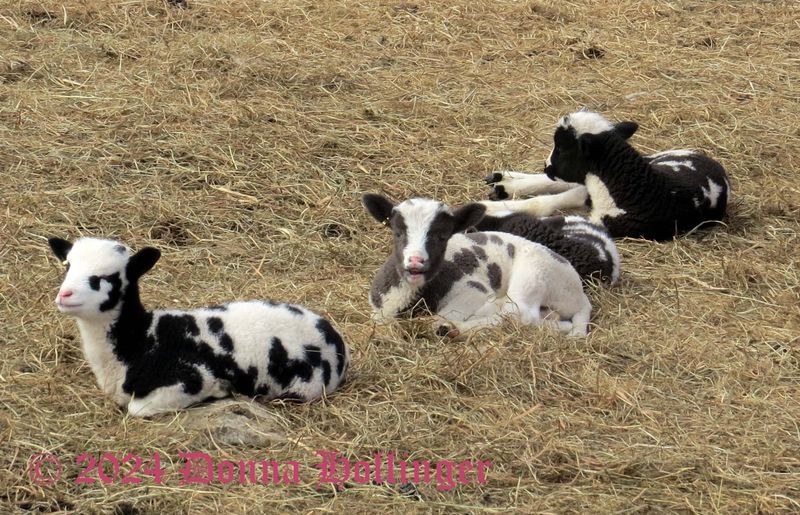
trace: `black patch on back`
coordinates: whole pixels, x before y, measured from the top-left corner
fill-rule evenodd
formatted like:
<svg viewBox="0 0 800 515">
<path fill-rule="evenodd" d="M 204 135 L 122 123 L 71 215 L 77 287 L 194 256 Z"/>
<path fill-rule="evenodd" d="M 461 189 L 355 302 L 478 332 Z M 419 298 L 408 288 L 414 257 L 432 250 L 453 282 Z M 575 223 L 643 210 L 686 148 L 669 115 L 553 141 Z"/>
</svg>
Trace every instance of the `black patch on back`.
<svg viewBox="0 0 800 515">
<path fill-rule="evenodd" d="M 463 270 L 469 269 L 470 270 L 474 270 L 479 266 L 478 257 L 475 252 L 465 247 L 457 251 L 453 256 L 452 260 L 454 264 Z"/>
<path fill-rule="evenodd" d="M 223 320 L 218 317 L 210 317 L 207 321 L 209 331 L 217 337 L 220 345 L 225 352 L 232 352 L 234 347 L 233 340 L 224 330 Z"/>
<path fill-rule="evenodd" d="M 480 245 L 484 245 L 487 243 L 488 239 L 487 235 L 480 232 L 477 233 L 471 233 L 467 234 L 467 237 L 475 242 Z M 479 222 L 476 228 L 480 231 L 481 223 Z"/>
<path fill-rule="evenodd" d="M 320 367 L 322 359 L 321 350 L 318 346 L 310 345 L 305 345 L 304 347 L 306 359 L 311 366 L 316 367 Z"/>
<path fill-rule="evenodd" d="M 296 315 L 303 315 L 303 311 L 299 308 L 296 306 L 289 304 L 284 304 L 284 306 L 287 310 Z"/>
<path fill-rule="evenodd" d="M 321 318 L 317 321 L 316 328 L 322 335 L 327 344 L 334 346 L 338 360 L 337 363 L 337 372 L 340 378 L 341 378 L 345 365 L 345 358 L 346 354 L 344 341 L 341 336 L 326 319 Z"/>
<path fill-rule="evenodd" d="M 225 305 L 211 305 L 204 309 L 215 311 L 227 311 L 228 307 Z"/>
<path fill-rule="evenodd" d="M 210 332 L 215 334 L 221 332 L 224 327 L 223 321 L 218 317 L 210 317 L 207 321 L 208 328 Z"/>
<path fill-rule="evenodd" d="M 500 266 L 496 263 L 490 263 L 487 267 L 488 275 L 490 283 L 491 288 L 496 291 L 501 287 L 502 281 L 502 272 Z"/>
<path fill-rule="evenodd" d="M 269 354 L 268 374 L 280 384 L 282 388 L 287 388 L 294 380 L 298 378 L 305 382 L 309 382 L 313 374 L 313 366 L 307 361 L 290 359 L 286 350 L 281 340 L 277 337 L 273 337 Z"/>
<path fill-rule="evenodd" d="M 476 281 L 471 280 L 467 282 L 467 285 L 483 293 L 488 293 L 488 291 L 486 287 L 482 284 Z"/>
<path fill-rule="evenodd" d="M 470 247 L 471 251 L 482 261 L 487 261 L 488 257 L 484 249 L 478 245 L 474 245 Z"/>
<path fill-rule="evenodd" d="M 494 234 L 489 235 L 489 240 L 493 243 L 498 245 L 502 245 L 503 243 L 503 239 L 498 236 Z"/>
<path fill-rule="evenodd" d="M 508 243 L 506 249 L 509 256 L 509 257 L 513 259 L 515 255 L 515 247 L 512 243 Z"/>
<path fill-rule="evenodd" d="M 115 251 L 121 254 L 126 254 L 127 249 L 122 245 L 116 245 L 113 247 Z"/>
</svg>

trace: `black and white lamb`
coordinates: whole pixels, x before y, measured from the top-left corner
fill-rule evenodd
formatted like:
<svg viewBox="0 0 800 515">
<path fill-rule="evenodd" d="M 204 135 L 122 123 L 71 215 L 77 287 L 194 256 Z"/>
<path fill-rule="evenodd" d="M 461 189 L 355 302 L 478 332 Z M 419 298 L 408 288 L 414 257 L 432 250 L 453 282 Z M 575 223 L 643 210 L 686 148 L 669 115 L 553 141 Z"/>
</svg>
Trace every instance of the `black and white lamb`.
<svg viewBox="0 0 800 515">
<path fill-rule="evenodd" d="M 349 364 L 349 352 L 340 335 L 327 320 L 303 307 L 268 301 L 237 302 L 189 311 L 168 309 L 147 311 L 140 301 L 138 280 L 160 259 L 160 251 L 147 246 L 135 254 L 126 246 L 116 241 L 82 237 L 73 243 L 57 237 L 47 241 L 55 255 L 67 265 L 67 271 L 55 301 L 60 312 L 75 316 L 81 336 L 83 351 L 101 389 L 134 416 L 148 416 L 161 412 L 178 410 L 202 401 L 224 397 L 234 392 L 252 396 L 281 397 L 311 400 L 334 391 L 341 382 Z"/>
<path fill-rule="evenodd" d="M 566 259 L 544 246 L 511 234 L 500 232 L 463 232 L 479 222 L 486 209 L 479 204 L 468 204 L 454 211 L 439 201 L 418 198 L 407 200 L 397 205 L 385 197 L 377 194 L 366 194 L 363 198 L 364 207 L 377 220 L 392 228 L 394 235 L 394 250 L 373 280 L 370 299 L 376 320 L 384 320 L 407 314 L 414 315 L 426 311 L 446 320 L 460 333 L 471 329 L 499 324 L 505 315 L 516 317 L 524 324 L 551 326 L 575 336 L 586 336 L 592 306 L 583 291 L 580 276 Z M 542 309 L 550 313 L 542 318 Z"/>
<path fill-rule="evenodd" d="M 643 156 L 627 142 L 639 127 L 634 121 L 613 124 L 598 113 L 583 110 L 566 115 L 560 119 L 554 134 L 554 148 L 547 159 L 544 174 L 527 174 L 516 172 L 498 172 L 487 177 L 487 182 L 493 186 L 492 198 L 538 194 L 534 199 L 484 202 L 489 212 L 506 211 L 525 212 L 539 216 L 547 216 L 555 211 L 590 205 L 589 222 L 603 224 L 613 237 L 639 237 L 657 240 L 665 240 L 709 222 L 721 221 L 725 214 L 730 191 L 730 184 L 724 169 L 716 160 L 694 150 L 671 150 Z"/>
<path fill-rule="evenodd" d="M 580 216 L 553 216 L 541 218 L 519 212 L 498 216 L 485 215 L 474 227 L 475 231 L 490 231 L 507 232 L 544 245 L 567 259 L 584 281 L 598 280 L 609 285 L 615 284 L 619 278 L 620 268 L 620 259 L 615 243 L 604 227 L 590 223 Z"/>
</svg>

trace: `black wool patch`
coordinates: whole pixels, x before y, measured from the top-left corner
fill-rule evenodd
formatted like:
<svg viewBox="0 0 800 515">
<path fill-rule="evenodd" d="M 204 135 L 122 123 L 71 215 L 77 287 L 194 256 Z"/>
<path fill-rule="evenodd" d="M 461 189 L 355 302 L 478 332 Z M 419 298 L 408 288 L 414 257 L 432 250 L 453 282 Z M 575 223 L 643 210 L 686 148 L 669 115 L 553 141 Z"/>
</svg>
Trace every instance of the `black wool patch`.
<svg viewBox="0 0 800 515">
<path fill-rule="evenodd" d="M 226 352 L 232 352 L 234 347 L 233 340 L 224 330 L 224 322 L 218 317 L 210 317 L 207 321 L 209 331 L 217 337 L 220 345 Z"/>
<path fill-rule="evenodd" d="M 100 279 L 107 281 L 111 284 L 111 289 L 109 290 L 107 300 L 102 303 L 99 307 L 100 311 L 102 312 L 110 310 L 117 306 L 120 300 L 122 293 L 122 283 L 119 272 L 117 272 L 112 274 L 104 276 L 100 276 Z M 99 290 L 99 283 L 97 288 L 92 288 L 98 290 Z M 91 277 L 90 279 L 90 287 L 91 285 Z"/>
<path fill-rule="evenodd" d="M 479 267 L 478 255 L 468 248 L 462 248 L 453 255 L 452 261 L 466 274 L 467 274 Z"/>
<path fill-rule="evenodd" d="M 502 281 L 502 272 L 500 266 L 496 263 L 490 263 L 487 267 L 488 275 L 490 283 L 491 288 L 496 291 L 501 287 Z"/>
<path fill-rule="evenodd" d="M 340 378 L 344 370 L 346 353 L 344 341 L 341 336 L 326 319 L 320 318 L 317 322 L 316 326 L 317 330 L 321 333 L 325 341 L 330 345 L 334 346 L 338 360 L 337 365 L 337 372 Z"/>
<path fill-rule="evenodd" d="M 488 291 L 486 287 L 482 284 L 476 281 L 471 280 L 467 282 L 467 285 L 483 293 L 488 293 Z"/>
<path fill-rule="evenodd" d="M 284 306 L 287 310 L 296 315 L 303 315 L 303 311 L 299 308 L 296 306 L 289 304 L 284 304 Z"/>
<path fill-rule="evenodd" d="M 322 359 L 321 350 L 318 346 L 310 345 L 306 345 L 304 346 L 306 357 L 306 359 L 311 366 L 315 367 L 319 367 L 321 363 Z"/>
<path fill-rule="evenodd" d="M 488 258 L 487 254 L 483 248 L 477 245 L 474 245 L 470 247 L 471 251 L 482 261 L 486 261 Z"/>
<path fill-rule="evenodd" d="M 281 340 L 277 337 L 273 337 L 269 355 L 268 373 L 284 388 L 288 387 L 297 377 L 306 382 L 310 381 L 313 373 L 313 367 L 306 361 L 295 360 L 288 357 L 288 353 Z"/>
<path fill-rule="evenodd" d="M 488 239 L 487 235 L 479 232 L 477 233 L 471 233 L 467 234 L 467 237 L 475 242 L 480 245 L 484 245 L 487 243 Z M 480 222 L 478 226 L 480 228 Z"/>
<path fill-rule="evenodd" d="M 218 317 L 210 317 L 207 321 L 208 328 L 210 332 L 215 334 L 222 331 L 224 327 L 223 320 Z"/>
<path fill-rule="evenodd" d="M 325 386 L 328 387 L 330 386 L 331 376 L 331 365 L 327 360 L 323 360 L 322 362 L 323 378 Z"/>
</svg>

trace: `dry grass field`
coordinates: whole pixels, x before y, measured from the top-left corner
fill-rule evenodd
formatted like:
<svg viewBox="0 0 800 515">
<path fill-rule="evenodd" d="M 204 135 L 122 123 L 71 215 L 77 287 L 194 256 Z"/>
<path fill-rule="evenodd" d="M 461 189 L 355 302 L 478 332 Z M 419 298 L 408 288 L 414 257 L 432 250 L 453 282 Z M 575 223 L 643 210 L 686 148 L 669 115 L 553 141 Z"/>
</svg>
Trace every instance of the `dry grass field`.
<svg viewBox="0 0 800 515">
<path fill-rule="evenodd" d="M 615 512 L 780 513 L 800 511 L 800 31 L 798 2 L 674 0 L 500 1 L 189 0 L 186 9 L 154 0 L 4 0 L 0 13 L 0 512 L 140 513 L 273 512 Z M 487 197 L 483 176 L 495 169 L 542 170 L 557 117 L 582 105 L 642 125 L 632 142 L 643 151 L 696 146 L 719 158 L 731 176 L 733 192 L 726 224 L 661 244 L 638 240 L 619 240 L 623 271 L 618 287 L 589 291 L 594 307 L 590 336 L 584 340 L 511 324 L 447 342 L 431 333 L 424 321 L 376 327 L 371 321 L 367 293 L 372 275 L 389 252 L 390 234 L 360 207 L 361 193 L 380 190 L 396 199 L 430 195 L 455 205 Z M 269 298 L 300 303 L 327 315 L 344 334 L 354 353 L 347 384 L 323 401 L 306 404 L 239 398 L 147 420 L 129 418 L 100 392 L 82 355 L 75 321 L 60 315 L 52 303 L 64 272 L 45 244 L 49 236 L 111 236 L 138 248 L 150 244 L 162 249 L 162 261 L 141 281 L 146 306 L 200 306 L 232 299 Z M 336 450 L 355 461 L 389 450 L 421 460 L 490 460 L 487 480 L 442 491 L 433 484 L 319 484 L 319 450 Z M 297 460 L 300 483 L 284 485 L 180 484 L 181 451 L 206 452 L 216 460 Z M 78 483 L 80 454 L 160 454 L 167 475 L 160 486 L 146 475 L 140 484 Z M 64 465 L 59 481 L 46 487 L 30 481 L 28 457 L 43 452 L 55 453 Z"/>
</svg>

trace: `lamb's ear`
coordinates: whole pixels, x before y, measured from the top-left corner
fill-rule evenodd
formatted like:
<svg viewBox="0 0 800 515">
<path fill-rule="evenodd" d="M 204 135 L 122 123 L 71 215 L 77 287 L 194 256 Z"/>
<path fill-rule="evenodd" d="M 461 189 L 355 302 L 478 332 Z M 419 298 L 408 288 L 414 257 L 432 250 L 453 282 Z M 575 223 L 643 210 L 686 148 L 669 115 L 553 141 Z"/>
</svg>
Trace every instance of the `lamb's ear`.
<svg viewBox="0 0 800 515">
<path fill-rule="evenodd" d="M 639 126 L 636 122 L 630 121 L 625 121 L 614 124 L 614 128 L 615 132 L 624 139 L 629 139 L 637 130 Z"/>
<path fill-rule="evenodd" d="M 378 221 L 384 224 L 387 224 L 394 206 L 391 200 L 381 194 L 368 193 L 363 195 L 362 202 L 367 211 Z"/>
<path fill-rule="evenodd" d="M 159 259 L 161 254 L 159 250 L 152 247 L 145 247 L 132 256 L 129 261 L 126 268 L 126 274 L 129 281 L 134 282 L 151 269 Z"/>
<path fill-rule="evenodd" d="M 483 218 L 486 212 L 486 208 L 484 205 L 476 203 L 470 203 L 458 209 L 453 213 L 454 223 L 454 233 L 460 233 L 478 224 Z"/>
<path fill-rule="evenodd" d="M 53 237 L 48 239 L 48 243 L 52 251 L 57 258 L 62 261 L 66 260 L 67 255 L 71 249 L 73 244 L 67 240 L 61 238 Z"/>
</svg>

